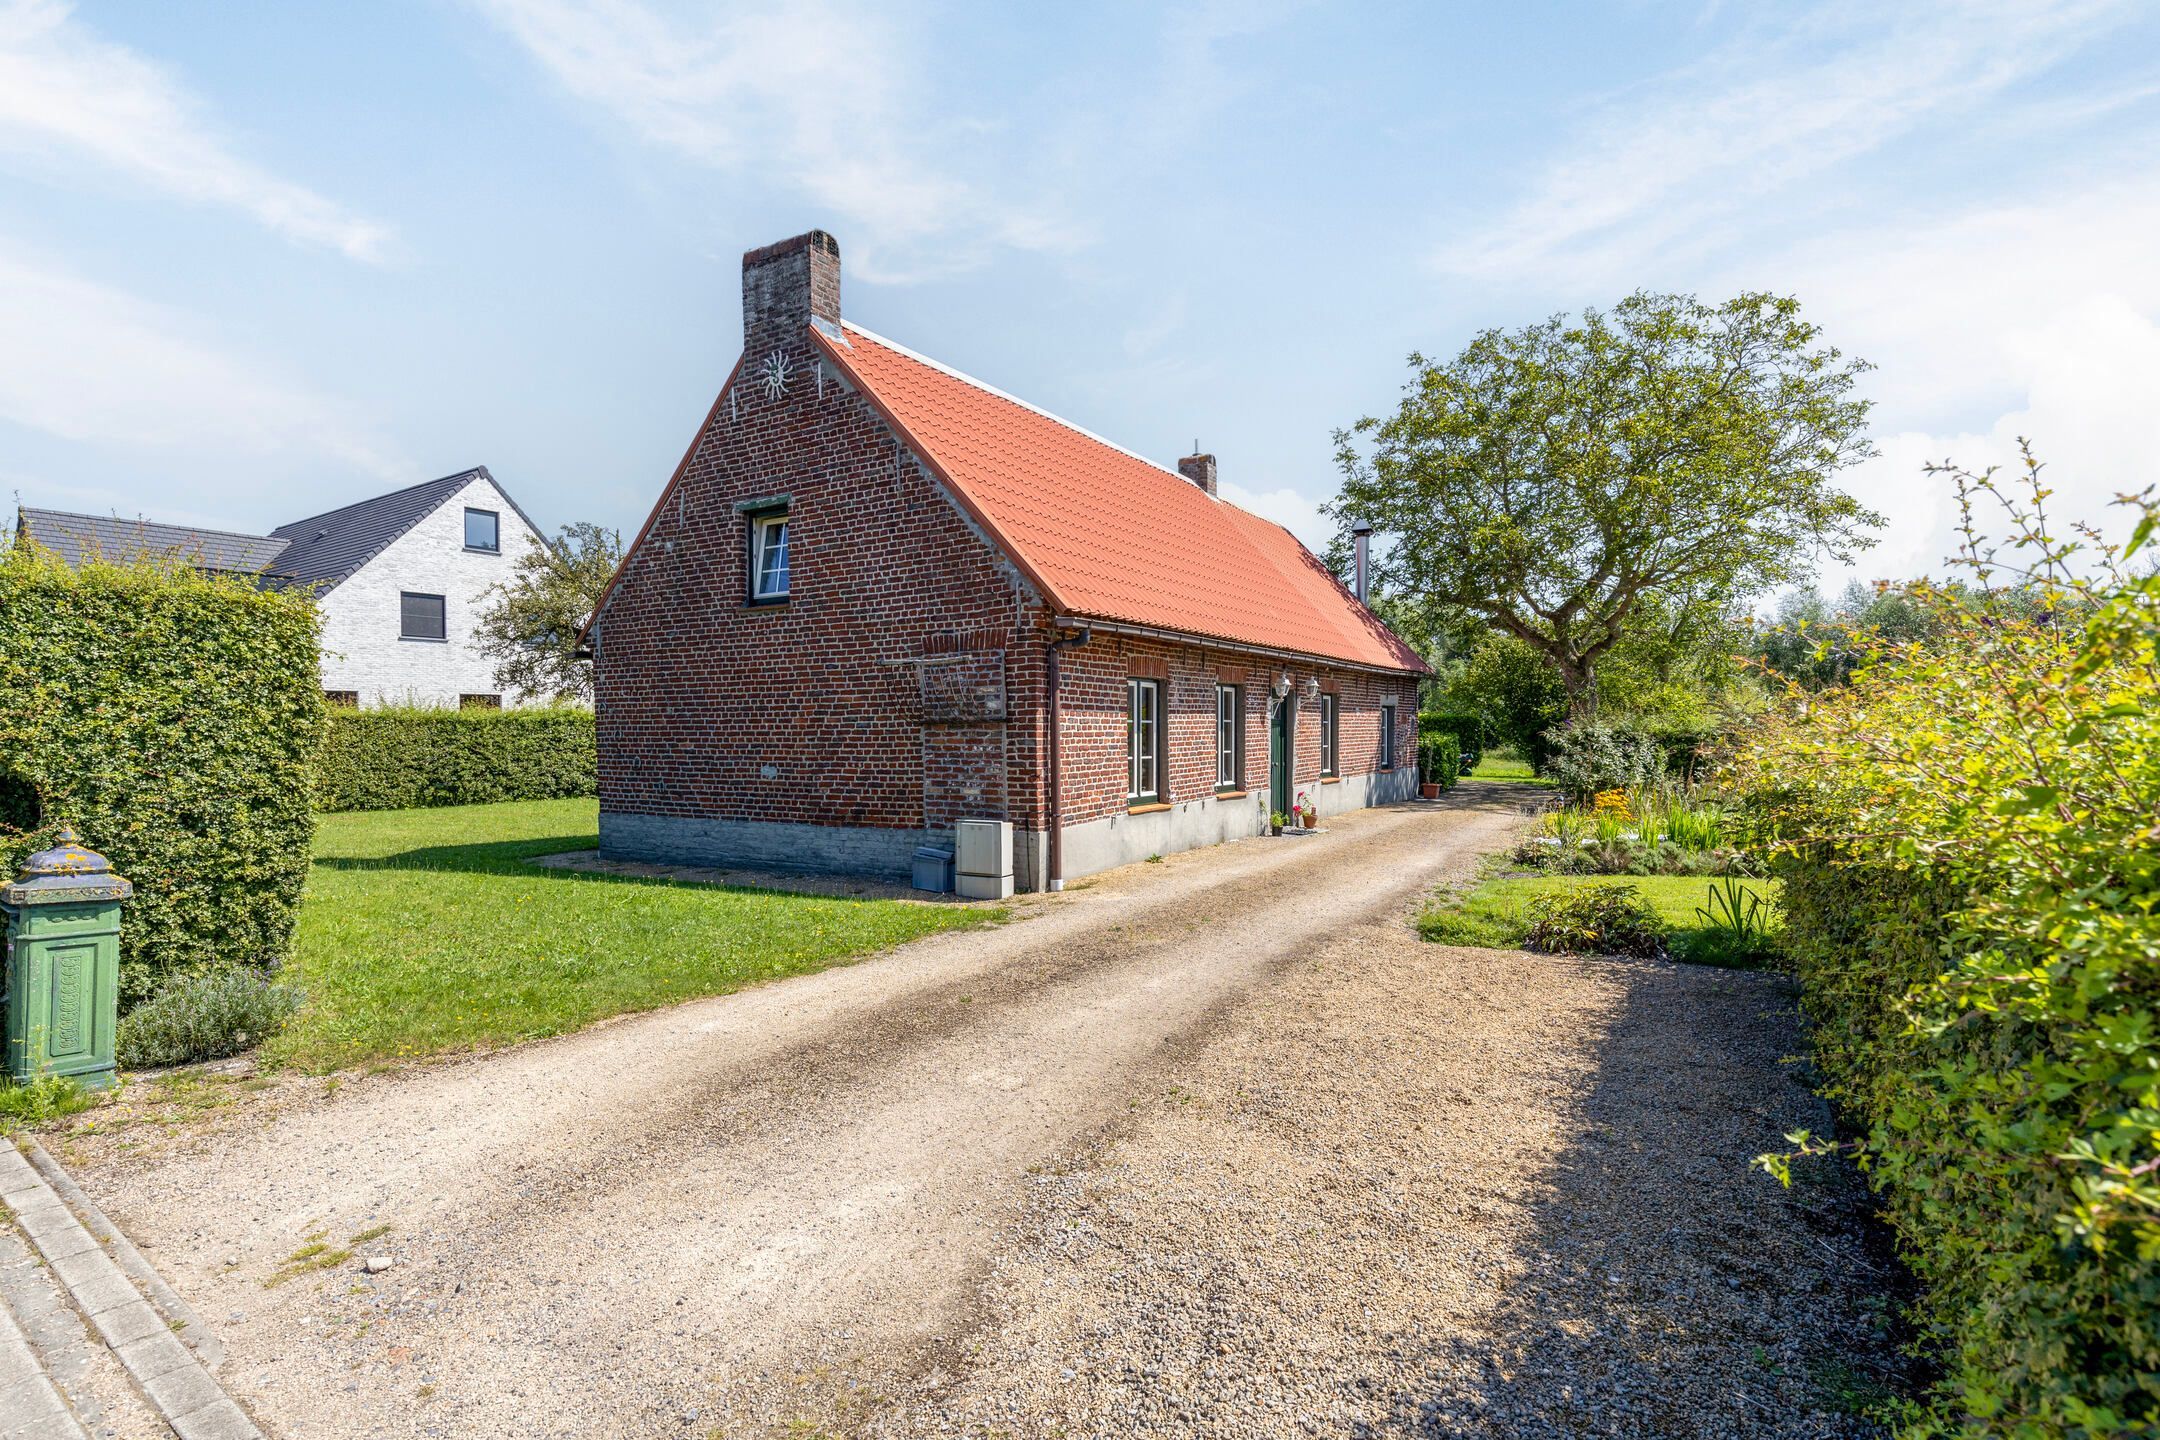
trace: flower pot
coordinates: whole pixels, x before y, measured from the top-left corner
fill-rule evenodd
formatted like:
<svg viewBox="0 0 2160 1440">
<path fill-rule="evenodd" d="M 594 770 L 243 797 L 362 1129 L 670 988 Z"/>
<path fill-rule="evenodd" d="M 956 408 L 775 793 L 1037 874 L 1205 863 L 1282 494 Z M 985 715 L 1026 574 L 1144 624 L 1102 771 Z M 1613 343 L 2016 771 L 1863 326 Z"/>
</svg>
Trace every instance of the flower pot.
<svg viewBox="0 0 2160 1440">
<path fill-rule="evenodd" d="M 1438 799 L 1442 793 L 1442 788 L 1438 783 L 1428 783 L 1420 784 L 1420 794 L 1423 799 Z"/>
<path fill-rule="evenodd" d="M 1278 837 L 1282 835 L 1284 828 L 1282 824 L 1271 823 L 1270 828 L 1271 835 Z"/>
<path fill-rule="evenodd" d="M 1301 816 L 1303 828 L 1310 829 L 1316 828 L 1318 816 L 1316 810 L 1305 810 Z"/>
</svg>

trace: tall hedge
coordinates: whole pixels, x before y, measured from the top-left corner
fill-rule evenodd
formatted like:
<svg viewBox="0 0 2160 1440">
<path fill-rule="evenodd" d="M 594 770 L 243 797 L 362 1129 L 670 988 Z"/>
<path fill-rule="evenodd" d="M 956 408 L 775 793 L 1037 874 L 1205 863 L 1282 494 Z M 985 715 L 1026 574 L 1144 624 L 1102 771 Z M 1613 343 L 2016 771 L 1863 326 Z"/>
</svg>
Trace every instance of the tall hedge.
<svg viewBox="0 0 2160 1440">
<path fill-rule="evenodd" d="M 225 961 L 267 966 L 285 955 L 308 868 L 313 813 L 312 766 L 323 730 L 316 614 L 308 599 L 176 567 L 90 563 L 76 570 L 27 544 L 0 557 L 0 767 L 8 772 L 0 830 L 0 863 L 9 872 L 67 823 L 137 886 L 122 923 L 122 1007 L 147 996 L 164 973 Z"/>
<path fill-rule="evenodd" d="M 1418 718 L 1420 744 L 1441 736 L 1453 737 L 1462 769 L 1472 769 L 1487 747 L 1487 726 L 1483 714 L 1473 711 L 1422 712 Z"/>
<path fill-rule="evenodd" d="M 1986 549 L 1969 533 L 1964 554 L 1977 580 L 1961 590 L 1915 590 L 1935 623 L 1915 640 L 1887 642 L 1847 686 L 1813 695 L 1798 691 L 1738 755 L 1732 776 L 1750 792 L 1757 834 L 1778 853 L 1786 938 L 1814 1024 L 1819 1069 L 1852 1128 L 1837 1142 L 1799 1136 L 1802 1155 L 1835 1145 L 1861 1161 L 1925 1295 L 1916 1317 L 1941 1361 L 1942 1380 L 1906 1436 L 1953 1434 L 2037 1440 L 2160 1435 L 2160 826 L 2160 574 L 2130 570 L 2090 544 L 2073 565 L 2039 525 L 2037 501 L 2019 507 L 2025 570 L 2002 595 Z M 2160 535 L 2160 496 L 2148 491 L 2134 536 Z M 1965 476 L 1965 515 L 1994 482 Z"/>
<path fill-rule="evenodd" d="M 594 712 L 567 706 L 509 710 L 398 708 L 367 710 L 333 707 L 318 777 L 321 807 L 327 811 L 377 810 L 594 795 L 598 787 Z"/>
</svg>

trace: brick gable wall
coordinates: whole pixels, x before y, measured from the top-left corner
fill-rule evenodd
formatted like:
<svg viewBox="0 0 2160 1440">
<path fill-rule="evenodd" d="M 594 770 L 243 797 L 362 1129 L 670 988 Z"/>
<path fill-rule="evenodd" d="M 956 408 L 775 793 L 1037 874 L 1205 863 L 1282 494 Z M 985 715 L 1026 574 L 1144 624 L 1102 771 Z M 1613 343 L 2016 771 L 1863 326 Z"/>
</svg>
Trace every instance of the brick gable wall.
<svg viewBox="0 0 2160 1440">
<path fill-rule="evenodd" d="M 602 812 L 694 822 L 856 827 L 897 831 L 886 860 L 963 814 L 999 816 L 1038 826 L 1039 796 L 1006 777 L 1038 771 L 1041 645 L 1016 643 L 1037 630 L 1040 605 L 868 406 L 839 382 L 798 338 L 787 391 L 773 399 L 749 363 L 714 408 L 682 471 L 634 548 L 595 628 Z M 791 597 L 784 605 L 747 605 L 748 519 L 739 506 L 784 495 L 789 501 Z"/>
</svg>

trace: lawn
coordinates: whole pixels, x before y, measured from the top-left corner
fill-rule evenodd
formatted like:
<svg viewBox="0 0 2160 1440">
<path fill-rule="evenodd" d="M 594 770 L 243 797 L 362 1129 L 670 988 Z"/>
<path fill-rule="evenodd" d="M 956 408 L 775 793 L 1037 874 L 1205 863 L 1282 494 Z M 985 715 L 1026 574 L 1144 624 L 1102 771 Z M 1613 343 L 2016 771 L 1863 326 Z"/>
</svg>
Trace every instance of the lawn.
<svg viewBox="0 0 2160 1440">
<path fill-rule="evenodd" d="M 1677 958 L 1706 959 L 1713 951 L 1700 940 L 1707 928 L 1697 911 L 1707 905 L 1712 887 L 1725 883 L 1700 877 L 1547 875 L 1492 877 L 1468 892 L 1441 896 L 1422 914 L 1417 925 L 1422 936 L 1437 943 L 1488 948 L 1517 948 L 1522 944 L 1528 923 L 1529 902 L 1537 897 L 1600 885 L 1632 885 L 1671 929 L 1670 946 Z M 1773 880 L 1742 880 L 1743 889 L 1760 896 L 1774 913 L 1779 883 Z"/>
<path fill-rule="evenodd" d="M 1486 753 L 1480 757 L 1480 762 L 1466 778 L 1485 780 L 1505 780 L 1540 785 L 1551 785 L 1549 781 L 1537 777 L 1529 763 L 1508 751 Z"/>
<path fill-rule="evenodd" d="M 604 1018 L 825 968 L 933 932 L 997 921 L 1004 912 L 956 905 L 819 897 L 537 868 L 527 858 L 597 845 L 597 802 L 587 798 L 322 816 L 287 979 L 304 989 L 306 1004 L 289 1027 L 264 1047 L 264 1060 L 314 1071 L 558 1034 Z"/>
</svg>

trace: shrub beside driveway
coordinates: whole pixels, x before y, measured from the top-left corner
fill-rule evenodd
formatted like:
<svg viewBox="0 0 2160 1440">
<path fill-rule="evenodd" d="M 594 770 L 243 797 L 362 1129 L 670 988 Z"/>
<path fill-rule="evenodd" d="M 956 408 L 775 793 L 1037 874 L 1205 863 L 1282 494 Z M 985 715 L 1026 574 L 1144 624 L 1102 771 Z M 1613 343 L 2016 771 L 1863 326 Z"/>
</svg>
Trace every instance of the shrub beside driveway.
<svg viewBox="0 0 2160 1440">
<path fill-rule="evenodd" d="M 285 976 L 306 992 L 302 1013 L 265 1048 L 264 1059 L 315 1071 L 563 1033 L 609 1016 L 733 990 L 748 984 L 812 971 L 933 932 L 994 921 L 1004 912 L 966 907 L 786 894 L 535 867 L 530 858 L 596 846 L 597 802 L 578 799 L 323 816 L 291 961 Z"/>
</svg>

